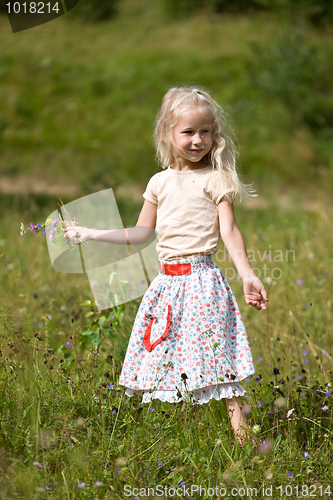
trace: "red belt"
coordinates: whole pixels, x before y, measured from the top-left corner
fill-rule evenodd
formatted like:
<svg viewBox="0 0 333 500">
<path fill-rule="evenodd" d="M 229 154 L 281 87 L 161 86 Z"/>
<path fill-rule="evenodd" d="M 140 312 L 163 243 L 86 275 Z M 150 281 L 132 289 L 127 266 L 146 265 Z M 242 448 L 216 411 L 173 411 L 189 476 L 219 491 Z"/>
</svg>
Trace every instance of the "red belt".
<svg viewBox="0 0 333 500">
<path fill-rule="evenodd" d="M 167 264 L 161 263 L 161 272 L 166 275 L 187 275 L 191 274 L 191 263 L 170 264 Z"/>
</svg>

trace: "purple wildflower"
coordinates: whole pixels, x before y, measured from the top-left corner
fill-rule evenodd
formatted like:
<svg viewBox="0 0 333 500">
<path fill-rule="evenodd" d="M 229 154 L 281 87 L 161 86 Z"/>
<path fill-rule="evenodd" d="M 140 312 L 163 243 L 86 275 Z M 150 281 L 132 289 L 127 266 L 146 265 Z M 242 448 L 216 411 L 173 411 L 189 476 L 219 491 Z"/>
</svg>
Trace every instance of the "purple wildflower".
<svg viewBox="0 0 333 500">
<path fill-rule="evenodd" d="M 114 389 L 114 384 L 109 384 L 108 389 L 110 390 Z"/>
<path fill-rule="evenodd" d="M 45 229 L 44 229 L 42 229 L 42 233 L 44 233 L 45 235 L 46 231 Z"/>
<path fill-rule="evenodd" d="M 326 396 L 328 397 L 332 395 L 333 394 L 329 391 L 326 391 Z"/>
<path fill-rule="evenodd" d="M 292 472 L 288 472 L 288 476 L 289 478 L 293 478 L 293 473 Z"/>
<path fill-rule="evenodd" d="M 34 461 L 33 464 L 34 466 L 38 466 L 41 471 L 43 469 L 43 465 L 41 463 Z"/>
<path fill-rule="evenodd" d="M 86 484 L 85 482 L 82 482 L 77 484 L 78 488 L 84 488 Z"/>
<path fill-rule="evenodd" d="M 62 305 L 60 308 L 61 313 L 62 312 L 65 312 L 66 310 L 66 306 Z"/>
<path fill-rule="evenodd" d="M 40 223 L 38 223 L 36 227 L 37 229 L 41 229 L 42 227 Z"/>
<path fill-rule="evenodd" d="M 307 364 L 309 363 L 309 360 L 307 359 L 305 359 L 304 363 Z"/>
<path fill-rule="evenodd" d="M 308 354 L 309 354 L 307 350 L 303 350 L 302 352 L 303 356 L 308 356 Z"/>
<path fill-rule="evenodd" d="M 152 406 L 150 409 L 151 412 L 154 412 L 154 408 Z"/>
<path fill-rule="evenodd" d="M 33 223 L 31 221 L 30 225 L 30 229 L 32 233 L 33 232 L 35 231 L 35 227 Z"/>
<path fill-rule="evenodd" d="M 183 480 L 180 484 L 181 487 L 184 487 L 185 486 L 185 482 Z"/>
<path fill-rule="evenodd" d="M 115 408 L 112 412 L 113 414 L 117 414 L 117 410 Z"/>
<path fill-rule="evenodd" d="M 258 377 L 256 377 L 255 380 L 256 382 L 260 382 L 261 379 Z"/>
<path fill-rule="evenodd" d="M 70 348 L 71 346 L 71 344 L 68 340 L 65 345 L 66 345 L 66 348 Z"/>
<path fill-rule="evenodd" d="M 158 466 L 161 466 L 162 465 L 162 461 L 159 460 L 157 463 Z"/>
<path fill-rule="evenodd" d="M 309 458 L 310 455 L 306 452 L 304 453 L 304 457 L 305 459 Z"/>
<path fill-rule="evenodd" d="M 261 401 L 259 401 L 257 405 L 260 407 L 264 406 L 263 405 L 263 402 Z"/>
<path fill-rule="evenodd" d="M 121 473 L 120 472 L 120 469 L 118 467 L 116 470 L 117 474 Z"/>
<path fill-rule="evenodd" d="M 299 381 L 301 381 L 301 376 L 297 376 L 296 379 Z"/>
<path fill-rule="evenodd" d="M 102 486 L 103 484 L 104 483 L 100 481 L 96 481 L 94 484 L 95 487 Z"/>
<path fill-rule="evenodd" d="M 299 280 L 296 280 L 296 285 L 298 286 L 302 286 L 304 283 L 305 282 L 301 279 L 297 279 Z"/>
<path fill-rule="evenodd" d="M 262 361 L 262 357 L 260 356 L 258 356 L 257 359 L 258 362 L 261 362 Z"/>
<path fill-rule="evenodd" d="M 329 409 L 329 408 L 326 404 L 325 406 L 321 408 L 323 411 L 324 409 L 324 411 Z"/>
</svg>

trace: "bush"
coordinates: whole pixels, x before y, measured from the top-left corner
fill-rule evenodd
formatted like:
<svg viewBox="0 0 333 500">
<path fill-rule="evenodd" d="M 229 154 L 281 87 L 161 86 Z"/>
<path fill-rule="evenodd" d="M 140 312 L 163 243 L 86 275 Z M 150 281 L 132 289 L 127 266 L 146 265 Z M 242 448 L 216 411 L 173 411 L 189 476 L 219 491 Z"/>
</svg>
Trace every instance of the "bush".
<svg viewBox="0 0 333 500">
<path fill-rule="evenodd" d="M 107 20 L 115 16 L 117 9 L 117 0 L 81 0 L 78 4 L 73 10 L 74 14 L 79 16 L 88 21 L 97 22 Z"/>
</svg>

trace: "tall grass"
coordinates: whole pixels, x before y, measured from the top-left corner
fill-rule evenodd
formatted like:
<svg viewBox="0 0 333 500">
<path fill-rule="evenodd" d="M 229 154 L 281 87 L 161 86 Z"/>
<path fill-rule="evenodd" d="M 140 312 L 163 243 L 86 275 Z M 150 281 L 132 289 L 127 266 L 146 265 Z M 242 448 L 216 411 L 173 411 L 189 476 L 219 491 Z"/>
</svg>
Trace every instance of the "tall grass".
<svg viewBox="0 0 333 500">
<path fill-rule="evenodd" d="M 298 211 L 282 211 L 272 204 L 267 210 L 248 211 L 240 206 L 236 207 L 238 222 L 243 231 L 252 264 L 264 280 L 269 294 L 268 312 L 258 312 L 243 304 L 241 281 L 231 277 L 233 268 L 221 246 L 216 262 L 227 275 L 240 305 L 254 355 L 256 375 L 243 383 L 247 393 L 244 404 L 257 446 L 248 443 L 242 448 L 235 442 L 223 404 L 214 401 L 202 406 L 155 402 L 142 406 L 140 398 L 127 398 L 117 383 L 138 302 L 127 303 L 123 319 L 102 342 L 97 353 L 91 345 L 81 350 L 80 335 L 83 327 L 91 322 L 82 303 L 92 297 L 86 277 L 63 275 L 51 270 L 43 234 L 13 235 L 13 227 L 19 228 L 19 221 L 30 222 L 30 214 L 16 211 L 15 206 L 5 212 L 1 245 L 2 259 L 1 286 L 3 290 L 0 327 L 0 470 L 0 499 L 49 497 L 55 499 L 106 498 L 126 499 L 125 492 L 130 492 L 129 498 L 144 498 L 143 488 L 199 487 L 203 487 L 201 498 L 210 498 L 208 488 L 225 488 L 230 498 L 232 488 L 257 488 L 258 496 L 264 496 L 263 489 L 272 486 L 275 498 L 288 498 L 288 489 L 281 496 L 277 487 L 291 485 L 293 494 L 304 485 L 318 497 L 329 498 L 332 473 L 331 453 L 332 441 L 332 305 L 330 297 L 333 264 L 330 256 L 332 220 L 329 214 Z M 51 207 L 37 208 L 33 219 L 41 221 L 49 212 Z M 171 498 L 170 490 L 161 498 Z"/>
</svg>

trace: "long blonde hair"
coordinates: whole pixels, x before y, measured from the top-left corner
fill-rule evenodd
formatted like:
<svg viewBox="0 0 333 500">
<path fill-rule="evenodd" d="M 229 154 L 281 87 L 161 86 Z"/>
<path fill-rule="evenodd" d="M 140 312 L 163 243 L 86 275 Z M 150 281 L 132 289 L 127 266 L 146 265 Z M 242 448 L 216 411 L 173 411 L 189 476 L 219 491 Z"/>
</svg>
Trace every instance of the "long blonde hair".
<svg viewBox="0 0 333 500">
<path fill-rule="evenodd" d="M 205 91 L 202 88 L 181 86 L 169 89 L 163 98 L 156 120 L 154 135 L 157 157 L 161 164 L 164 169 L 174 162 L 173 149 L 173 129 L 178 122 L 181 113 L 186 109 L 193 107 L 205 108 L 210 111 L 212 118 L 212 136 L 213 142 L 211 150 L 204 158 L 207 164 L 211 164 L 213 168 L 221 173 L 227 186 L 230 191 L 225 197 L 231 202 L 238 196 L 239 198 L 256 196 L 251 184 L 245 184 L 240 178 L 236 168 L 236 163 L 237 149 L 235 145 L 234 135 L 227 122 L 227 118 L 226 114 L 213 98 Z"/>
</svg>

